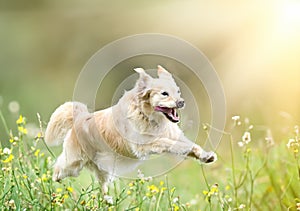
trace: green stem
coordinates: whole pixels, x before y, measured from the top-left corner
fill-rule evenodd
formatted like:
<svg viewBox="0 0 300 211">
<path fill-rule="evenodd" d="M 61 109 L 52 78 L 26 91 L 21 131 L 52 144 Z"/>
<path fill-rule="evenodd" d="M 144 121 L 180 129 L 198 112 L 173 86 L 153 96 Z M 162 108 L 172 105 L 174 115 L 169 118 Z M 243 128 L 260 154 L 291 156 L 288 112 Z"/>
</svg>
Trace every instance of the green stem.
<svg viewBox="0 0 300 211">
<path fill-rule="evenodd" d="M 251 157 L 250 158 L 251 154 L 249 152 L 247 155 L 247 171 L 249 175 L 250 179 L 250 191 L 249 202 L 248 207 L 251 211 L 252 203 L 253 191 L 255 178 L 254 178 L 253 174 L 253 170 L 252 172 L 250 165 L 251 159 L 250 161 Z"/>
<path fill-rule="evenodd" d="M 300 170 L 299 159 L 296 157 L 295 156 L 296 162 L 298 173 L 298 180 L 300 180 Z"/>
<path fill-rule="evenodd" d="M 44 143 L 44 144 L 46 148 L 53 158 L 57 158 L 56 157 L 52 151 L 50 149 L 46 143 L 44 139 L 45 138 L 41 138 L 43 143 Z"/>
<path fill-rule="evenodd" d="M 156 202 L 156 206 L 155 210 L 158 211 L 159 209 L 160 203 L 162 196 L 163 192 L 161 190 L 158 198 Z"/>
<path fill-rule="evenodd" d="M 203 165 L 201 165 L 201 169 L 204 180 L 208 190 L 210 191 L 210 189 L 208 181 L 205 173 L 203 167 Z M 211 200 L 212 199 L 208 198 L 209 206 L 210 210 L 212 210 L 212 207 Z"/>
<path fill-rule="evenodd" d="M 206 175 L 203 168 L 203 165 L 201 165 L 201 169 L 204 180 L 208 190 L 210 189 Z"/>
<path fill-rule="evenodd" d="M 24 185 L 26 188 L 32 202 L 34 199 L 34 198 L 31 192 L 30 183 L 30 181 L 28 177 L 25 179 L 27 183 L 27 185 L 24 181 Z M 23 165 L 20 159 L 19 160 L 19 165 L 21 173 L 24 174 L 26 173 L 24 169 Z"/>
<path fill-rule="evenodd" d="M 237 186 L 236 181 L 235 166 L 234 160 L 233 145 L 233 139 L 231 134 L 230 136 L 230 147 L 231 159 L 232 171 L 232 175 L 233 185 L 234 195 L 236 206 L 236 207 L 238 206 L 237 193 Z"/>
<path fill-rule="evenodd" d="M 7 124 L 4 117 L 2 112 L 0 108 L 0 117 L 3 124 L 6 132 L 9 137 L 10 135 L 9 130 L 7 126 Z"/>
<path fill-rule="evenodd" d="M 171 197 L 169 185 L 168 179 L 167 175 L 165 176 L 166 180 L 165 178 L 166 184 L 166 185 L 168 197 L 169 208 L 172 209 Z"/>
<path fill-rule="evenodd" d="M 250 172 L 250 177 L 251 181 L 250 186 L 250 191 L 249 204 L 248 208 L 251 210 L 252 205 L 252 201 L 254 188 L 254 181 L 255 181 L 253 177 L 252 172 Z"/>
</svg>

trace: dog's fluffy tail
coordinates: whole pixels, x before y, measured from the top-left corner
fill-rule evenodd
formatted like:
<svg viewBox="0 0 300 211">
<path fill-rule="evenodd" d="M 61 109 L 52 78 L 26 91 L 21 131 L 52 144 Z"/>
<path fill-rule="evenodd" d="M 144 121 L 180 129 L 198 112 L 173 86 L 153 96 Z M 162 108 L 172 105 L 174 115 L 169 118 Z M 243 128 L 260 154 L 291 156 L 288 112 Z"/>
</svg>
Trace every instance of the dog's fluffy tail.
<svg viewBox="0 0 300 211">
<path fill-rule="evenodd" d="M 54 146 L 62 144 L 63 141 L 68 131 L 72 128 L 73 124 L 74 116 L 76 117 L 79 114 L 83 112 L 85 113 L 88 112 L 87 106 L 79 102 L 66 102 L 57 108 L 53 114 L 51 116 L 45 134 L 45 142 L 50 146 Z"/>
</svg>

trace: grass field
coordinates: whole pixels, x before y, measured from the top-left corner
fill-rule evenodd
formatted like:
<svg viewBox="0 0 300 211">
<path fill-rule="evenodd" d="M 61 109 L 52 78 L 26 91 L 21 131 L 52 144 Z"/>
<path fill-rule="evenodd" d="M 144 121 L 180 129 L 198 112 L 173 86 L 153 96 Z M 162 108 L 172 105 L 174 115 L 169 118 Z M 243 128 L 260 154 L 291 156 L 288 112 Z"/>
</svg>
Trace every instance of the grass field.
<svg viewBox="0 0 300 211">
<path fill-rule="evenodd" d="M 157 178 L 145 177 L 142 172 L 137 172 L 137 179 L 130 180 L 118 179 L 110 186 L 109 195 L 103 196 L 100 190 L 99 185 L 88 172 L 83 172 L 79 178 L 68 178 L 59 183 L 51 181 L 52 168 L 56 155 L 44 143 L 42 130 L 45 126 L 38 117 L 36 122 L 37 128 L 27 127 L 26 118 L 21 115 L 16 121 L 16 125 L 7 125 L 1 112 L 1 122 L 9 136 L 9 140 L 1 140 L 0 153 L 0 206 L 2 210 L 175 210 L 300 210 L 300 202 L 299 129 L 296 125 L 294 130 L 288 132 L 283 142 L 275 143 L 269 130 L 262 134 L 257 132 L 255 125 L 251 125 L 248 119 L 244 120 L 237 116 L 233 117 L 231 122 L 232 130 L 224 134 L 220 150 L 216 150 L 220 158 L 214 165 L 204 166 L 192 160 L 187 160 L 166 175 Z M 209 125 L 206 125 L 205 130 L 210 130 Z"/>
</svg>

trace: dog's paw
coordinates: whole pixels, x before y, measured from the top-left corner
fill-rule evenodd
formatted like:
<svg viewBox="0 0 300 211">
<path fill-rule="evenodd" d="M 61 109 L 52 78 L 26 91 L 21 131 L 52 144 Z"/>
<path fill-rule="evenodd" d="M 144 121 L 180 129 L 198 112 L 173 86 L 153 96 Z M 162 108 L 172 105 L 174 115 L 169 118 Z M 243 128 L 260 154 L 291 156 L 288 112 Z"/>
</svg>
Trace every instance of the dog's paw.
<svg viewBox="0 0 300 211">
<path fill-rule="evenodd" d="M 60 168 L 56 167 L 54 170 L 53 177 L 52 175 L 52 180 L 56 182 L 60 182 L 62 180 L 61 176 L 61 172 Z"/>
<path fill-rule="evenodd" d="M 203 151 L 201 154 L 200 158 L 200 162 L 205 163 L 211 163 L 216 161 L 217 159 L 217 155 L 213 152 L 212 151 L 208 152 Z"/>
</svg>

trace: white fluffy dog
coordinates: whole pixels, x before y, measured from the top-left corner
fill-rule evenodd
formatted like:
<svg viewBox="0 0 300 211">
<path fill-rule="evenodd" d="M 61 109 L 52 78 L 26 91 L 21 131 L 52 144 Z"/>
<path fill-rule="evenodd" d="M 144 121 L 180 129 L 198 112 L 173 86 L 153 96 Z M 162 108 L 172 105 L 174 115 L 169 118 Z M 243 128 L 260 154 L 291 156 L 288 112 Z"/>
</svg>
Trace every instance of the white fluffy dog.
<svg viewBox="0 0 300 211">
<path fill-rule="evenodd" d="M 116 105 L 109 108 L 92 113 L 88 112 L 86 105 L 78 102 L 68 102 L 58 107 L 52 115 L 45 133 L 45 140 L 48 145 L 58 145 L 63 143 L 63 151 L 57 159 L 54 168 L 53 180 L 58 181 L 69 176 L 77 176 L 83 167 L 87 167 L 95 172 L 96 176 L 102 184 L 102 192 L 107 193 L 107 185 L 114 175 L 131 170 L 149 155 L 163 153 L 171 153 L 183 156 L 187 156 L 195 158 L 205 163 L 212 163 L 218 158 L 214 152 L 206 152 L 198 145 L 186 138 L 181 130 L 176 123 L 180 121 L 177 110 L 183 108 L 185 103 L 180 95 L 180 91 L 170 73 L 162 67 L 158 66 L 158 78 L 153 78 L 149 75 L 141 68 L 134 69 L 140 75 L 135 86 L 132 90 L 126 92 Z"/>
</svg>

